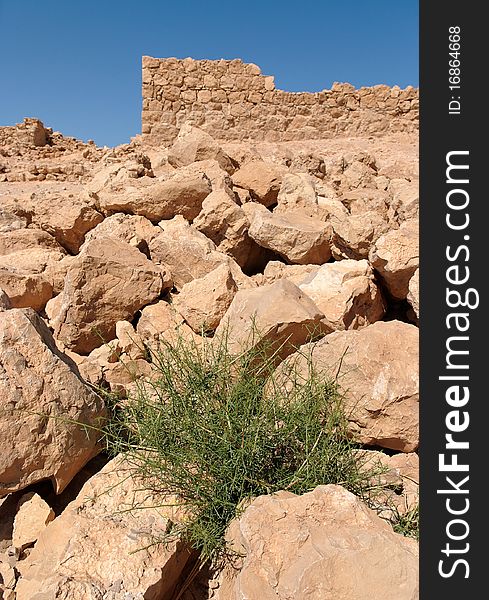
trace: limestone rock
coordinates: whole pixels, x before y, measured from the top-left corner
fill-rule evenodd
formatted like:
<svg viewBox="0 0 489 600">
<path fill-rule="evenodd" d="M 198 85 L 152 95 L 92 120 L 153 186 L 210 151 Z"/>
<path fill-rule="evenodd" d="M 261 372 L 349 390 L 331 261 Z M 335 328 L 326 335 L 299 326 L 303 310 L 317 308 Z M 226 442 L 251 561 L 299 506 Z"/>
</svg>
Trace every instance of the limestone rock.
<svg viewBox="0 0 489 600">
<path fill-rule="evenodd" d="M 13 546 L 21 550 L 35 542 L 48 523 L 54 519 L 55 515 L 51 507 L 36 493 L 31 492 L 22 496 L 19 502 L 19 508 L 14 521 L 12 542 Z"/>
<path fill-rule="evenodd" d="M 153 600 L 170 597 L 189 558 L 189 553 L 180 543 L 172 542 L 168 546 L 153 543 L 164 536 L 170 518 L 176 518 L 169 512 L 153 507 L 162 504 L 162 499 L 141 488 L 141 483 L 133 478 L 123 462 L 116 458 L 108 463 L 101 471 L 87 481 L 74 501 L 69 504 L 62 514 L 45 528 L 28 558 L 19 565 L 22 576 L 16 586 L 17 600 L 85 600 L 89 598 L 110 598 L 114 600 L 124 600 L 128 598 Z"/>
<path fill-rule="evenodd" d="M 32 308 L 37 311 L 41 311 L 52 297 L 53 293 L 53 288 L 49 281 L 41 275 L 37 274 L 30 274 L 21 269 L 9 268 L 0 266 L 0 286 L 6 291 L 9 296 L 11 305 L 16 308 Z"/>
<path fill-rule="evenodd" d="M 297 285 L 303 291 L 314 301 L 316 305 L 324 314 L 328 322 L 335 330 L 342 329 L 356 329 L 370 324 L 381 319 L 385 312 L 384 304 L 381 293 L 374 280 L 373 271 L 366 260 L 357 261 L 351 260 L 343 260 L 339 262 L 324 264 L 316 271 L 307 276 Z"/>
<path fill-rule="evenodd" d="M 409 290 L 409 282 L 419 265 L 419 223 L 415 218 L 401 224 L 400 228 L 389 232 L 379 238 L 370 252 L 369 261 L 381 277 L 388 291 L 395 300 L 402 300 L 407 297 Z"/>
<path fill-rule="evenodd" d="M 0 289 L 0 311 L 8 310 L 8 309 L 12 308 L 11 302 L 9 297 L 5 291 L 1 288 Z"/>
<path fill-rule="evenodd" d="M 274 163 L 257 160 L 253 160 L 243 165 L 232 175 L 233 186 L 244 189 L 249 191 L 253 200 L 262 204 L 267 207 L 271 206 L 277 202 L 278 195 L 282 181 L 283 175 L 286 173 L 286 169 Z"/>
<path fill-rule="evenodd" d="M 313 337 L 331 330 L 320 323 L 324 316 L 311 299 L 290 281 L 283 279 L 271 284 L 262 286 L 255 289 L 239 290 L 216 331 L 217 338 L 227 330 L 229 335 L 229 348 L 231 352 L 238 353 L 243 349 L 258 343 L 253 328 L 262 336 L 265 341 L 271 343 L 270 351 L 276 350 L 282 343 L 283 345 L 277 356 L 281 360 L 291 353 L 302 344 Z"/>
<path fill-rule="evenodd" d="M 231 547 L 244 555 L 235 566 L 239 568 L 237 572 L 229 565 L 219 577 L 216 600 L 236 600 L 240 598 L 267 600 L 286 600 L 306 598 L 313 600 L 364 600 L 368 598 L 379 600 L 418 600 L 418 550 L 416 542 L 393 532 L 391 526 L 363 504 L 358 498 L 340 486 L 324 484 L 301 496 L 283 491 L 273 495 L 257 497 L 239 518 L 230 524 L 226 537 Z"/>
<path fill-rule="evenodd" d="M 42 479 L 51 479 L 57 492 L 61 492 L 85 463 L 98 453 L 97 441 L 99 436 L 94 429 L 84 429 L 83 424 L 98 427 L 105 413 L 102 400 L 83 383 L 74 364 L 56 348 L 51 333 L 34 311 L 27 309 L 12 309 L 6 313 L 0 313 L 0 401 L 2 405 L 0 412 L 0 435 L 3 451 L 0 457 L 0 495 L 21 489 Z"/>
<path fill-rule="evenodd" d="M 283 178 L 279 193 L 277 198 L 278 204 L 273 213 L 284 212 L 291 210 L 302 210 L 307 216 L 318 216 L 319 210 L 313 178 L 309 175 L 304 173 L 286 173 Z"/>
<path fill-rule="evenodd" d="M 237 165 L 223 150 L 219 145 L 209 134 L 198 128 L 185 123 L 181 128 L 177 137 L 168 152 L 168 162 L 176 168 L 188 165 L 195 162 L 212 159 L 216 160 L 224 171 L 232 174 L 235 170 Z"/>
<path fill-rule="evenodd" d="M 201 333 L 203 327 L 205 332 L 215 330 L 229 307 L 238 289 L 231 270 L 228 264 L 223 263 L 202 278 L 194 280 L 184 285 L 179 295 L 174 298 L 173 305 L 196 333 Z"/>
<path fill-rule="evenodd" d="M 345 406 L 353 435 L 363 444 L 378 446 L 404 452 L 411 452 L 417 449 L 419 440 L 419 330 L 416 326 L 396 321 L 384 322 L 380 321 L 361 329 L 334 332 L 310 347 L 301 350 L 311 352 L 314 364 L 333 378 L 339 370 L 338 382 L 345 395 Z M 297 369 L 307 371 L 307 364 L 303 357 L 296 355 L 289 360 L 297 360 Z"/>
<path fill-rule="evenodd" d="M 409 281 L 407 299 L 413 310 L 417 318 L 419 319 L 419 269 L 416 269 L 413 275 Z"/>
<path fill-rule="evenodd" d="M 122 353 L 126 354 L 131 360 L 143 359 L 145 356 L 144 345 L 142 340 L 135 330 L 131 323 L 127 321 L 118 321 L 115 327 L 115 331 L 118 341 L 118 345 Z"/>
<path fill-rule="evenodd" d="M 86 354 L 114 336 L 116 321 L 132 319 L 137 310 L 157 299 L 160 294 L 171 287 L 169 272 L 154 264 L 135 248 L 114 238 L 101 238 L 88 242 L 69 268 L 62 293 L 50 302 L 47 308 L 47 312 L 56 337 L 69 349 L 80 354 Z"/>
<path fill-rule="evenodd" d="M 163 301 L 147 306 L 142 310 L 137 325 L 137 333 L 143 341 L 146 346 L 152 351 L 156 351 L 163 340 L 172 343 L 180 336 L 188 340 L 194 339 L 194 335 L 191 329 L 184 321 L 182 316 L 176 311 L 174 307 L 167 302 Z"/>
<path fill-rule="evenodd" d="M 276 215 L 271 213 L 263 207 L 256 203 L 246 203 L 243 209 L 250 220 L 249 235 L 261 246 L 280 254 L 287 262 L 295 264 L 322 264 L 328 261 L 331 256 L 330 246 L 331 232 L 330 225 L 313 218 L 308 217 L 296 211 L 290 211 L 285 214 Z"/>
<path fill-rule="evenodd" d="M 337 215 L 330 215 L 327 221 L 331 224 L 333 231 L 331 242 L 331 253 L 336 260 L 341 260 L 347 258 L 358 260 L 369 258 L 369 253 L 377 240 L 390 229 L 389 223 L 385 215 L 376 211 L 369 211 L 359 214 L 360 213 Z"/>
<path fill-rule="evenodd" d="M 390 215 L 392 219 L 400 223 L 413 218 L 418 218 L 419 214 L 419 183 L 417 180 L 411 181 L 399 178 L 390 179 L 388 190 L 392 194 L 392 199 L 390 205 Z"/>
<path fill-rule="evenodd" d="M 191 225 L 183 217 L 179 216 L 171 220 L 160 222 L 161 233 L 151 241 L 149 245 L 151 260 L 170 269 L 175 287 L 180 290 L 184 284 L 196 279 L 203 277 L 223 263 L 229 264 L 232 270 L 234 278 L 240 287 L 252 285 L 248 277 L 243 274 L 239 266 L 232 258 L 216 250 L 216 246 L 213 242 Z"/>
<path fill-rule="evenodd" d="M 212 190 L 211 183 L 205 174 L 195 169 L 191 165 L 178 170 L 171 174 L 154 178 L 147 177 L 139 179 L 130 187 L 127 183 L 119 184 L 113 184 L 101 190 L 98 194 L 100 209 L 105 213 L 121 212 L 144 216 L 154 223 L 164 219 L 170 219 L 177 215 L 181 215 L 187 219 L 192 220 L 197 216 L 201 209 L 203 200 Z"/>
<path fill-rule="evenodd" d="M 270 284 L 277 280 L 285 278 L 297 285 L 304 281 L 307 276 L 317 273 L 320 268 L 320 265 L 288 265 L 278 261 L 270 261 L 265 268 L 263 274 L 263 284 Z"/>
</svg>

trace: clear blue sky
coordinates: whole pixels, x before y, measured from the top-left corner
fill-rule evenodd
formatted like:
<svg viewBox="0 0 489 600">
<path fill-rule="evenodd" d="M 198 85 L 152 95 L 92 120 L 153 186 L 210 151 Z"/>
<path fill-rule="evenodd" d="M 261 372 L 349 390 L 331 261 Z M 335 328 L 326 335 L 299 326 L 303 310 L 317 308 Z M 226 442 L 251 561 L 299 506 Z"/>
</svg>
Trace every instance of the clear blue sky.
<svg viewBox="0 0 489 600">
<path fill-rule="evenodd" d="M 258 64 L 264 74 L 275 75 L 276 87 L 290 91 L 317 91 L 330 87 L 334 81 L 349 82 L 356 86 L 380 84 L 418 86 L 418 0 L 239 0 L 161 1 L 93 0 L 0 0 L 0 125 L 11 125 L 27 116 L 39 117 L 47 125 L 65 134 L 111 146 L 127 142 L 140 131 L 141 91 L 141 56 L 243 59 Z"/>
</svg>

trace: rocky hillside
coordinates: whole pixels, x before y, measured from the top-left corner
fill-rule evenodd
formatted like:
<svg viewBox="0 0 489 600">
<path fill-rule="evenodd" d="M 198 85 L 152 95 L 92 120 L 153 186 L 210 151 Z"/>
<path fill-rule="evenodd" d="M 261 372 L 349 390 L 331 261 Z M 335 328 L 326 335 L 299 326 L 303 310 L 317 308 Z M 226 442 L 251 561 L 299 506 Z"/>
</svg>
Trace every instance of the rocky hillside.
<svg viewBox="0 0 489 600">
<path fill-rule="evenodd" d="M 17 126 L 0 128 L 0 577 L 0 596 L 7 600 L 237 599 L 410 600 L 417 598 L 417 541 L 393 532 L 387 510 L 380 516 L 339 485 L 321 485 L 301 497 L 286 491 L 256 498 L 228 530 L 228 542 L 244 554 L 238 563 L 185 586 L 196 560 L 191 551 L 178 542 L 165 546 L 149 543 L 168 528 L 169 518 L 155 507 L 159 499 L 145 497 L 121 457 L 108 461 L 98 441 L 98 430 L 108 413 L 98 389 L 117 392 L 122 400 L 133 393 L 138 380 L 152 377 L 151 351 L 162 340 L 211 338 L 229 327 L 233 350 L 240 350 L 254 322 L 266 338 L 281 345 L 279 360 L 289 359 L 310 342 L 312 329 L 318 339 L 310 347 L 314 361 L 338 370 L 347 401 L 350 431 L 360 445 L 385 466 L 384 478 L 399 516 L 410 513 L 418 502 L 418 341 L 419 289 L 417 136 L 413 133 L 392 133 L 377 137 L 346 137 L 288 142 L 219 142 L 200 129 L 184 124 L 171 147 L 150 146 L 139 136 L 129 144 L 109 149 L 62 136 L 32 118 Z M 139 511 L 123 510 L 140 498 Z"/>
</svg>

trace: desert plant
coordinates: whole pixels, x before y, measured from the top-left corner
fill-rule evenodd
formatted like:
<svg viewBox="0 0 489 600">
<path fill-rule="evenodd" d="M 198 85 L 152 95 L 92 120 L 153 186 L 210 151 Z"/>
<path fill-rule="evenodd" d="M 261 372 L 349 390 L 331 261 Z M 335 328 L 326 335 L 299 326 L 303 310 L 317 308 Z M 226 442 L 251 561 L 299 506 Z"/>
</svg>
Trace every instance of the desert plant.
<svg viewBox="0 0 489 600">
<path fill-rule="evenodd" d="M 307 355 L 307 374 L 297 375 L 294 361 L 289 361 L 287 369 L 275 370 L 278 349 L 252 339 L 244 351 L 233 356 L 228 350 L 228 334 L 218 339 L 204 338 L 194 341 L 179 337 L 172 343 L 162 342 L 159 351 L 151 353 L 156 373 L 150 380 L 139 382 L 136 392 L 114 407 L 113 416 L 104 434 L 111 454 L 124 453 L 138 475 L 152 489 L 177 497 L 185 508 L 186 518 L 174 526 L 171 535 L 180 535 L 200 553 L 201 559 L 214 561 L 223 555 L 225 530 L 230 521 L 238 515 L 247 499 L 285 489 L 300 494 L 309 491 L 320 484 L 339 483 L 364 499 L 368 496 L 373 475 L 363 467 L 353 440 L 348 434 L 342 398 L 335 380 L 316 370 Z"/>
</svg>

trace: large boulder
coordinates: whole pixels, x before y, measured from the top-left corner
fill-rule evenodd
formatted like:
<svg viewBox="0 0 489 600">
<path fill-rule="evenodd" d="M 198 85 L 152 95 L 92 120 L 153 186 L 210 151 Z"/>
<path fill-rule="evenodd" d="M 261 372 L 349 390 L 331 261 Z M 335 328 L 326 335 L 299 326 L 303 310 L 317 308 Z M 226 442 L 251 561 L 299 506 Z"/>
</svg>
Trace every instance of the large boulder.
<svg viewBox="0 0 489 600">
<path fill-rule="evenodd" d="M 196 333 L 207 332 L 215 330 L 229 307 L 238 289 L 237 283 L 234 279 L 233 274 L 228 264 L 223 263 L 201 279 L 196 279 L 184 285 L 178 295 L 173 298 L 173 305 L 189 325 Z"/>
<path fill-rule="evenodd" d="M 390 295 L 397 300 L 402 300 L 407 297 L 409 290 L 409 282 L 419 265 L 419 223 L 417 219 L 411 219 L 402 223 L 400 228 L 389 232 L 379 238 L 370 252 L 369 259 L 372 265 L 380 275 Z"/>
<path fill-rule="evenodd" d="M 291 211 L 300 211 L 306 216 L 321 218 L 325 217 L 327 213 L 318 203 L 313 177 L 306 173 L 288 173 L 284 175 L 277 199 L 278 204 L 273 213 L 276 214 Z"/>
<path fill-rule="evenodd" d="M 282 279 L 271 284 L 252 289 L 239 290 L 216 331 L 216 338 L 228 333 L 230 352 L 237 353 L 262 339 L 268 344 L 270 352 L 277 350 L 277 359 L 283 359 L 308 340 L 323 333 L 331 331 L 331 329 L 322 323 L 324 316 L 311 299 L 295 285 L 286 279 Z"/>
<path fill-rule="evenodd" d="M 258 160 L 254 160 L 244 164 L 232 175 L 233 187 L 250 191 L 251 198 L 267 207 L 271 206 L 277 202 L 278 196 L 282 182 L 282 179 L 287 170 L 280 165 L 274 163 Z"/>
<path fill-rule="evenodd" d="M 237 165 L 223 150 L 215 140 L 207 133 L 200 129 L 189 124 L 184 124 L 181 128 L 173 144 L 168 151 L 168 162 L 176 168 L 189 165 L 195 162 L 213 159 L 217 161 L 223 170 L 232 174 L 235 170 Z"/>
<path fill-rule="evenodd" d="M 151 221 L 145 217 L 137 215 L 128 215 L 121 213 L 115 213 L 107 218 L 88 233 L 85 237 L 86 242 L 99 238 L 106 237 L 113 237 L 119 240 L 127 243 L 137 248 L 147 255 L 149 242 L 160 232 L 159 228 L 151 223 Z"/>
<path fill-rule="evenodd" d="M 299 211 L 289 211 L 282 214 L 272 214 L 265 208 L 257 203 L 247 203 L 242 207 L 250 221 L 249 236 L 261 246 L 280 254 L 287 262 L 295 264 L 322 264 L 328 261 L 331 256 L 330 246 L 331 232 L 330 225 L 317 219 L 305 216 Z"/>
<path fill-rule="evenodd" d="M 229 546 L 243 556 L 232 566 L 227 566 L 217 579 L 216 600 L 236 600 L 244 598 L 266 600 L 287 600 L 307 598 L 311 600 L 418 600 L 418 547 L 415 541 L 394 533 L 390 525 L 379 517 L 350 492 L 337 485 L 323 485 L 301 496 L 282 491 L 270 496 L 260 496 L 251 503 L 242 515 L 229 526 L 226 536 Z"/>
<path fill-rule="evenodd" d="M 165 291 L 171 288 L 171 279 L 168 271 L 148 260 L 140 251 L 128 244 L 113 238 L 98 238 L 87 243 L 68 269 L 63 290 L 58 296 L 48 303 L 46 310 L 56 337 L 69 349 L 80 354 L 86 354 L 106 341 L 114 338 L 116 322 L 122 320 L 131 320 L 139 309 L 155 300 Z"/>
<path fill-rule="evenodd" d="M 87 481 L 74 501 L 67 506 L 63 513 L 45 528 L 27 559 L 17 564 L 21 575 L 16 587 L 16 600 L 80 600 L 108 598 L 115 600 L 139 599 L 154 600 L 171 597 L 191 554 L 180 542 L 158 543 L 164 536 L 171 518 L 175 518 L 171 511 L 154 507 L 162 504 L 162 499 L 144 488 L 131 474 L 121 459 L 117 458 L 108 463 L 101 471 Z"/>
<path fill-rule="evenodd" d="M 61 492 L 85 463 L 98 453 L 99 428 L 105 413 L 102 400 L 83 383 L 74 364 L 56 348 L 51 333 L 34 311 L 27 309 L 13 309 L 0 313 L 0 422 L 0 434 L 3 452 L 0 457 L 0 495 L 17 490 L 44 479 L 51 479 L 57 493 Z"/>
<path fill-rule="evenodd" d="M 419 331 L 416 326 L 398 321 L 384 322 L 380 321 L 361 329 L 334 332 L 289 359 L 294 361 L 299 373 L 307 373 L 309 367 L 306 359 L 302 354 L 310 352 L 314 366 L 334 378 L 338 375 L 338 382 L 345 397 L 345 406 L 352 433 L 361 443 L 410 453 L 418 448 L 419 438 Z"/>
<path fill-rule="evenodd" d="M 138 179 L 131 185 L 127 182 L 115 182 L 100 190 L 97 195 L 100 208 L 105 214 L 120 212 L 144 216 L 154 223 L 164 219 L 170 219 L 177 215 L 181 215 L 187 219 L 192 220 L 197 216 L 201 209 L 203 200 L 212 190 L 211 182 L 204 173 L 190 165 L 172 173 L 155 178 L 145 177 Z"/>
<path fill-rule="evenodd" d="M 358 260 L 369 258 L 369 253 L 380 236 L 381 236 L 390 230 L 390 226 L 385 214 L 372 210 L 361 213 L 339 213 L 337 210 L 328 217 L 328 221 L 331 225 L 333 230 L 331 241 L 331 253 L 336 260 L 341 260 L 347 258 Z"/>
<path fill-rule="evenodd" d="M 230 256 L 218 251 L 214 242 L 188 223 L 183 217 L 178 216 L 173 219 L 161 222 L 159 235 L 152 239 L 149 245 L 151 260 L 170 269 L 175 287 L 180 290 L 183 285 L 195 279 L 202 278 L 223 263 L 229 264 L 236 281 L 240 287 L 252 285 L 251 280 L 243 274 L 239 266 Z"/>
<path fill-rule="evenodd" d="M 324 314 L 328 322 L 335 330 L 342 329 L 356 329 L 373 323 L 381 319 L 385 312 L 384 302 L 380 291 L 375 282 L 373 271 L 367 261 L 344 260 L 337 262 L 324 264 L 315 272 L 310 273 L 297 284 L 299 288 L 307 294 Z"/>
</svg>

